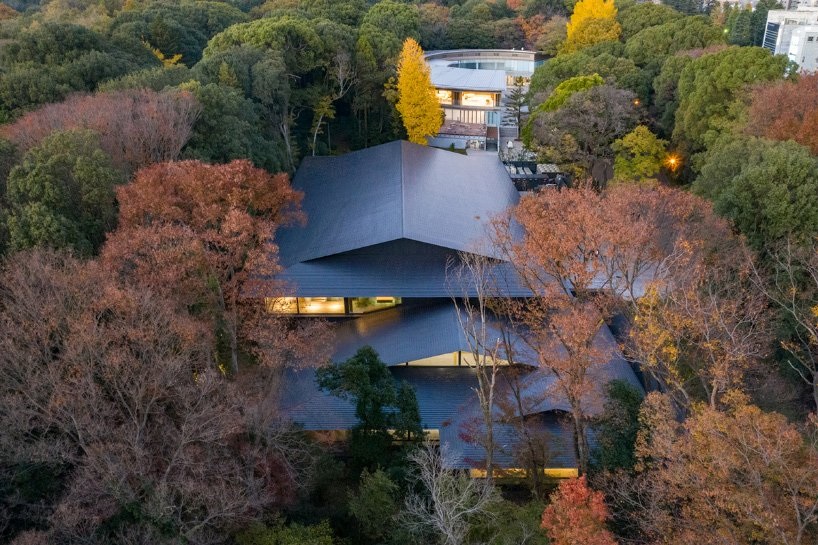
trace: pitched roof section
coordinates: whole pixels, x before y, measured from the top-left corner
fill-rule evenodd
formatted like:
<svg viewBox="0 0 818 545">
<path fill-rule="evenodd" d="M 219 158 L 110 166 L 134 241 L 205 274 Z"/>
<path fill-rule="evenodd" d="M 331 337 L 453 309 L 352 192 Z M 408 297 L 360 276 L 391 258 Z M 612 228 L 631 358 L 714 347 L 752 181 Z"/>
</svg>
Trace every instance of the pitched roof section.
<svg viewBox="0 0 818 545">
<path fill-rule="evenodd" d="M 397 141 L 336 157 L 306 157 L 293 180 L 294 187 L 305 194 L 302 206 L 307 215 L 307 226 L 288 228 L 280 231 L 277 238 L 282 264 L 286 266 L 404 238 L 457 250 L 472 251 L 485 236 L 485 221 L 516 204 L 519 196 L 498 158 L 471 157 L 401 141 Z"/>
<path fill-rule="evenodd" d="M 449 466 L 455 468 L 480 467 L 486 453 L 480 446 L 464 441 L 464 426 L 473 425 L 481 418 L 475 391 L 477 384 L 474 370 L 466 367 L 394 367 L 390 369 L 396 381 L 409 383 L 416 391 L 422 426 L 426 429 L 439 429 L 441 443 L 449 449 Z M 338 430 L 351 428 L 358 423 L 353 403 L 328 394 L 316 387 L 314 370 L 285 370 L 284 375 L 285 386 L 282 390 L 281 407 L 287 418 L 309 430 Z M 551 454 L 550 467 L 576 467 L 571 427 L 560 422 L 554 413 L 542 414 L 543 432 L 548 432 Z M 521 451 L 521 440 L 510 425 L 495 421 L 496 452 L 493 461 L 500 467 L 519 467 L 514 455 Z M 542 405 L 542 411 L 561 410 Z M 532 371 L 532 375 L 540 375 L 541 371 Z"/>
<path fill-rule="evenodd" d="M 434 298 L 450 298 L 453 293 L 460 294 L 464 289 L 452 285 L 453 281 L 449 268 L 450 260 L 458 259 L 458 254 L 453 250 L 405 239 L 401 239 L 293 265 L 280 274 L 279 278 L 291 287 L 293 295 L 301 297 L 368 297 L 386 294 L 397 297 Z M 510 263 L 498 262 L 492 267 L 492 275 L 498 286 L 508 297 L 528 297 L 532 293 L 522 284 Z M 465 287 L 474 287 L 474 282 L 468 282 Z"/>
</svg>

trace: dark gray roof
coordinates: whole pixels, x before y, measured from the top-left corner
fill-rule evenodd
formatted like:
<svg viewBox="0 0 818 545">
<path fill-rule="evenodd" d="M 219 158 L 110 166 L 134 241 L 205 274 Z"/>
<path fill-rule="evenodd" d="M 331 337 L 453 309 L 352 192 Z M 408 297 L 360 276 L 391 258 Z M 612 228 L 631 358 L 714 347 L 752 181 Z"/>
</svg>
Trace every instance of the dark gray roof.
<svg viewBox="0 0 818 545">
<path fill-rule="evenodd" d="M 411 302 L 391 309 L 374 312 L 356 319 L 346 320 L 335 327 L 335 351 L 331 359 L 336 362 L 344 361 L 354 355 L 357 350 L 366 345 L 370 346 L 377 351 L 382 361 L 390 366 L 402 364 L 406 362 L 458 351 L 470 352 L 471 348 L 464 335 L 457 315 L 458 311 L 450 300 L 443 299 L 439 301 Z M 514 348 L 516 352 L 515 357 L 530 363 L 533 359 L 525 345 L 515 338 Z"/>
<path fill-rule="evenodd" d="M 396 381 L 406 381 L 415 389 L 419 404 L 422 424 L 425 429 L 439 429 L 442 443 L 449 448 L 451 466 L 458 468 L 477 467 L 485 457 L 483 448 L 469 440 L 466 431 L 479 420 L 479 410 L 474 389 L 477 383 L 473 370 L 464 367 L 392 367 L 391 371 Z M 291 420 L 302 425 L 307 430 L 330 430 L 349 429 L 357 423 L 352 404 L 320 390 L 315 383 L 313 370 L 286 371 L 282 397 L 282 408 Z M 544 418 L 544 427 L 552 436 L 552 467 L 575 467 L 571 429 L 552 414 Z M 500 467 L 515 467 L 520 465 L 513 459 L 520 449 L 513 426 L 497 423 L 496 430 L 498 452 L 494 455 Z"/>
<path fill-rule="evenodd" d="M 457 258 L 457 251 L 407 239 L 402 239 L 292 265 L 278 277 L 288 284 L 293 295 L 305 297 L 369 297 L 383 295 L 399 297 L 426 297 L 449 298 L 453 292 L 459 295 L 464 291 L 451 285 L 453 276 L 447 273 L 448 260 Z M 522 285 L 509 263 L 499 262 L 493 267 L 492 274 L 498 286 L 509 297 L 530 297 L 530 291 Z"/>
<path fill-rule="evenodd" d="M 335 157 L 306 157 L 293 180 L 294 187 L 305 194 L 302 206 L 307 215 L 307 225 L 282 229 L 277 236 L 282 264 L 286 266 L 404 238 L 455 250 L 472 251 L 485 236 L 485 221 L 518 203 L 519 196 L 499 160 L 488 161 L 401 141 L 397 141 Z"/>
<path fill-rule="evenodd" d="M 470 349 L 458 325 L 453 303 L 438 302 L 404 306 L 374 313 L 341 323 L 337 328 L 336 351 L 332 360 L 339 362 L 353 355 L 361 346 L 370 345 L 377 351 L 397 380 L 407 380 L 416 390 L 423 426 L 428 429 L 440 429 L 442 441 L 450 446 L 460 467 L 472 467 L 481 454 L 481 448 L 463 439 L 462 430 L 471 422 L 479 421 L 479 409 L 474 393 L 476 382 L 474 370 L 468 366 L 452 367 L 420 367 L 399 365 L 404 361 Z M 285 371 L 282 392 L 282 411 L 288 418 L 310 430 L 327 430 L 348 429 L 356 424 L 353 405 L 320 390 L 315 383 L 313 370 Z M 509 383 L 504 377 L 516 376 L 523 399 L 523 412 L 527 415 L 570 411 L 570 406 L 559 388 L 555 376 L 543 368 L 517 366 L 501 368 L 498 400 Z M 589 371 L 589 381 L 593 386 L 583 401 L 586 414 L 592 416 L 601 412 L 606 398 L 605 387 L 613 379 L 623 380 L 642 390 L 631 367 L 622 357 L 608 328 L 603 326 L 597 339 L 598 344 L 610 347 L 610 359 Z M 513 428 L 500 426 L 498 430 L 498 444 L 503 454 L 498 453 L 499 464 L 512 467 L 514 453 Z M 557 445 L 570 444 L 559 424 L 552 422 L 545 427 L 558 435 L 554 440 Z M 562 453 L 558 467 L 573 467 L 573 450 L 560 447 Z M 527 348 L 518 341 L 514 346 L 518 361 L 532 357 Z"/>
</svg>

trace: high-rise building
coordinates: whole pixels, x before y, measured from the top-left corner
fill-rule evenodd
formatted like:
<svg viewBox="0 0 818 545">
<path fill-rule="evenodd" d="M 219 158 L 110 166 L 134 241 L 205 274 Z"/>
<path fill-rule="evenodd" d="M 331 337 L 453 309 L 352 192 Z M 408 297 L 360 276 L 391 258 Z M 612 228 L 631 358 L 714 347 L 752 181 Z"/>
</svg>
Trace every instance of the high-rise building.
<svg viewBox="0 0 818 545">
<path fill-rule="evenodd" d="M 795 10 L 769 10 L 763 42 L 763 46 L 776 54 L 786 55 L 792 61 L 796 63 L 801 71 L 810 72 L 818 70 L 818 1 L 814 0 L 800 3 Z"/>
</svg>

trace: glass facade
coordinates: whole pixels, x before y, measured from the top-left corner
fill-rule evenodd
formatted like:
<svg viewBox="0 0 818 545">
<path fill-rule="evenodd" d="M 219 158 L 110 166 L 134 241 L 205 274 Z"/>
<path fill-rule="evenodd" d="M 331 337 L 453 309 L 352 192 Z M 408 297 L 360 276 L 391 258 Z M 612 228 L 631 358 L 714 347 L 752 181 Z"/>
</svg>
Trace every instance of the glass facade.
<svg viewBox="0 0 818 545">
<path fill-rule="evenodd" d="M 382 296 L 370 297 L 349 298 L 337 297 L 290 297 L 266 298 L 265 303 L 267 311 L 274 314 L 322 315 L 339 315 L 362 314 L 393 307 L 401 304 L 401 298 Z"/>
<path fill-rule="evenodd" d="M 475 366 L 475 359 L 472 353 L 467 351 L 459 351 L 448 353 L 421 359 L 409 361 L 405 365 L 412 366 L 446 367 L 451 366 Z M 505 366 L 508 365 L 507 360 L 502 359 L 498 359 L 493 361 L 495 365 Z"/>
<path fill-rule="evenodd" d="M 361 314 L 379 310 L 393 307 L 401 303 L 401 298 L 391 297 L 359 297 L 359 298 L 350 298 L 350 312 L 353 314 Z"/>
<path fill-rule="evenodd" d="M 445 104 L 449 105 L 453 104 L 453 93 L 451 90 L 441 89 L 436 89 L 436 94 L 439 104 Z"/>
<path fill-rule="evenodd" d="M 537 66 L 542 63 L 532 60 L 512 59 L 506 60 L 463 60 L 451 62 L 448 66 L 467 69 L 488 70 L 502 70 L 508 72 L 518 73 L 519 75 L 532 74 Z"/>
<path fill-rule="evenodd" d="M 472 92 L 463 92 L 461 95 L 461 99 L 460 104 L 465 106 L 484 107 L 494 107 L 496 103 L 494 93 Z"/>
</svg>

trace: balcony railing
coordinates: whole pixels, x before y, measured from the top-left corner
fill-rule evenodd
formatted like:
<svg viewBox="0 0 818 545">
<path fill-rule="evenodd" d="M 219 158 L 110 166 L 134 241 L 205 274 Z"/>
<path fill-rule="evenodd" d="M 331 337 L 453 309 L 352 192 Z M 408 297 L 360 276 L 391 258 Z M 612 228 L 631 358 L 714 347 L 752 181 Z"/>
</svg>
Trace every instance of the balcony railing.
<svg viewBox="0 0 818 545">
<path fill-rule="evenodd" d="M 499 126 L 501 116 L 499 109 L 487 109 L 459 106 L 443 105 L 446 120 L 456 121 L 464 123 L 479 124 L 495 127 Z"/>
</svg>

